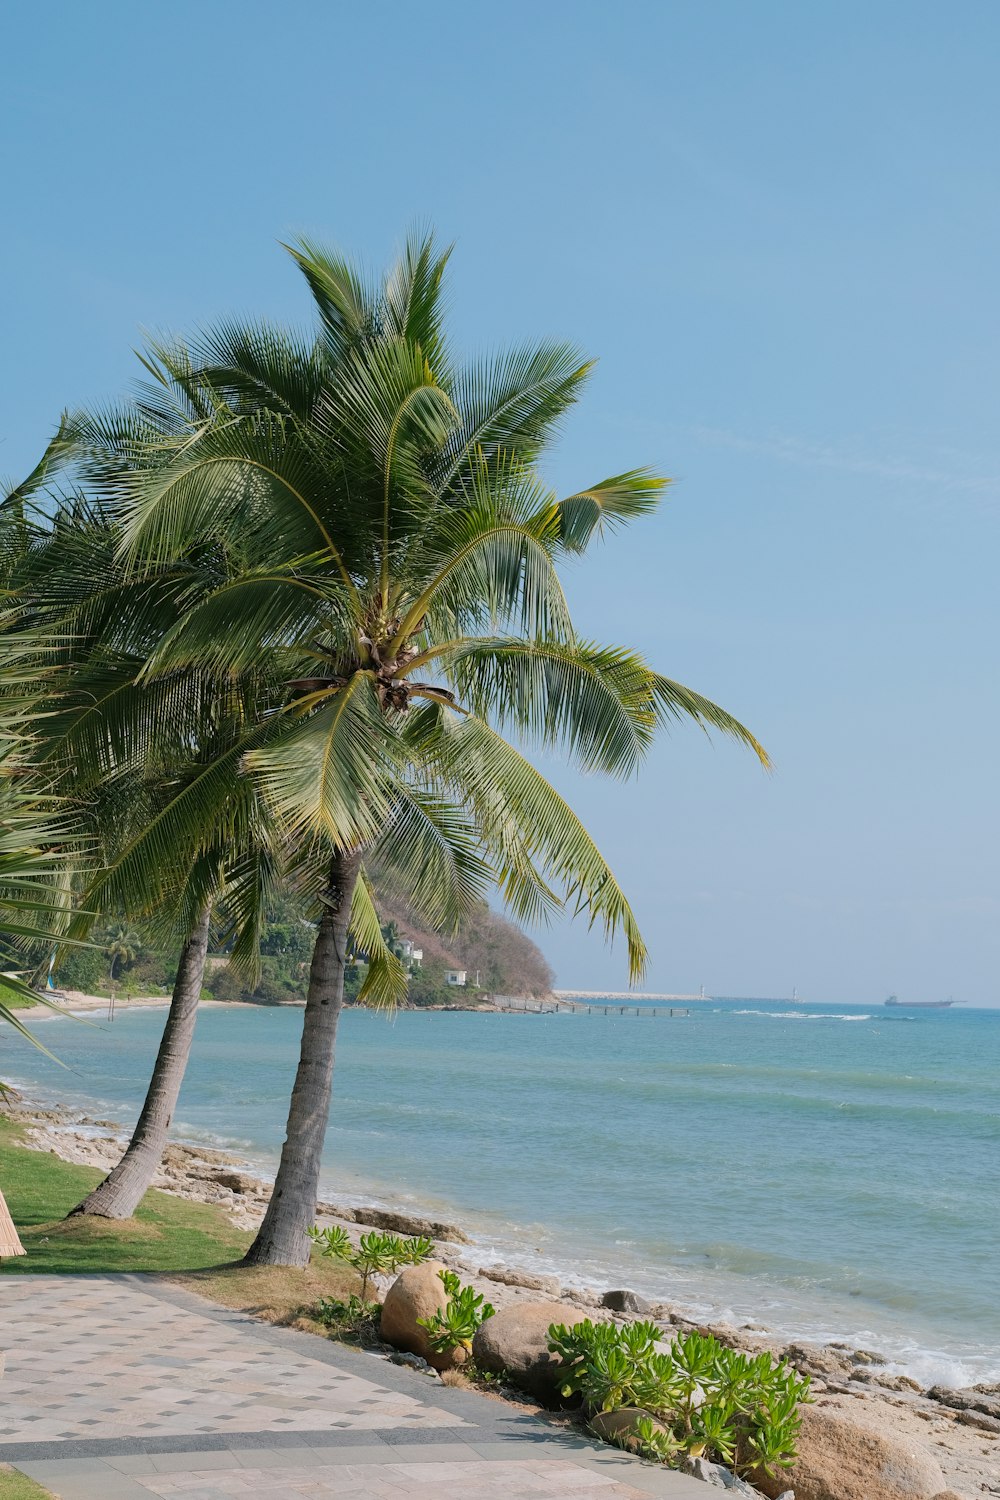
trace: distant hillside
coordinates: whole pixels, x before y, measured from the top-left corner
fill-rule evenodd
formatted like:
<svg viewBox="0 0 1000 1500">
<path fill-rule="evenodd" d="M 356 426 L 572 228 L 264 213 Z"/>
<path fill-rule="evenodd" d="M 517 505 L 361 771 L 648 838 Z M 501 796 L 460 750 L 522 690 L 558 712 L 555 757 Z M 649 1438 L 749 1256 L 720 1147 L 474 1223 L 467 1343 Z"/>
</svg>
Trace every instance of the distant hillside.
<svg viewBox="0 0 1000 1500">
<path fill-rule="evenodd" d="M 517 926 L 480 903 L 455 936 L 443 937 L 420 924 L 404 900 L 390 898 L 378 902 L 387 938 L 409 939 L 423 951 L 422 963 L 412 970 L 408 1001 L 418 1006 L 456 1000 L 464 993 L 446 985 L 445 970 L 465 969 L 470 989 L 478 982 L 480 994 L 543 996 L 550 991 L 554 976 L 539 948 Z M 266 1005 L 304 1001 L 309 964 L 316 935 L 314 907 L 289 887 L 281 887 L 273 897 L 261 935 L 261 979 L 251 991 L 242 975 L 230 969 L 225 949 L 214 953 L 208 963 L 205 987 L 218 1000 L 249 1000 Z M 62 987 L 102 995 L 114 988 L 119 995 L 169 993 L 176 974 L 176 953 L 162 953 L 140 928 L 127 928 L 116 922 L 95 928 L 92 947 L 68 950 L 55 976 Z M 356 997 L 362 977 L 358 964 L 349 970 L 344 994 L 349 1002 Z"/>
<path fill-rule="evenodd" d="M 384 920 L 394 924 L 400 936 L 412 940 L 423 952 L 422 968 L 426 979 L 440 980 L 446 968 L 467 970 L 470 985 L 474 983 L 478 972 L 480 989 L 493 994 L 543 996 L 551 990 L 554 974 L 537 945 L 513 923 L 493 911 L 484 903 L 469 916 L 456 936 L 445 938 L 418 925 L 412 912 L 403 902 L 383 901 L 379 903 Z"/>
</svg>

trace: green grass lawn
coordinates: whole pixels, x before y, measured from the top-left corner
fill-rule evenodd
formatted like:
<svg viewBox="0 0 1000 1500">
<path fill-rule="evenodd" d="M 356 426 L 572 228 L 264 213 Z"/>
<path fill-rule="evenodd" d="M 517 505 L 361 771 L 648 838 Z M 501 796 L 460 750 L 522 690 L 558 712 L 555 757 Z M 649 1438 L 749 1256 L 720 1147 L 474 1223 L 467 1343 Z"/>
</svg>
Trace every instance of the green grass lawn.
<svg viewBox="0 0 1000 1500">
<path fill-rule="evenodd" d="M 37 1008 L 37 1002 L 19 994 L 5 990 L 3 996 L 3 1003 L 8 1009 L 15 1010 L 28 1010 Z"/>
<path fill-rule="evenodd" d="M 133 1220 L 116 1221 L 83 1216 L 66 1221 L 64 1217 L 104 1175 L 98 1169 L 67 1163 L 49 1153 L 25 1149 L 20 1127 L 0 1117 L 0 1185 L 27 1253 L 24 1257 L 2 1261 L 0 1269 L 5 1275 L 22 1272 L 183 1271 L 229 1264 L 240 1257 L 252 1238 L 231 1225 L 221 1211 L 212 1205 L 192 1203 L 159 1191 L 149 1191 Z"/>
<path fill-rule="evenodd" d="M 5 1465 L 0 1465 L 0 1500 L 52 1500 L 52 1493 L 25 1475 Z"/>
<path fill-rule="evenodd" d="M 48 1152 L 27 1149 L 21 1127 L 0 1115 L 0 1184 L 27 1254 L 0 1262 L 0 1273 L 160 1272 L 203 1296 L 271 1322 L 323 1332 L 310 1314 L 320 1296 L 345 1299 L 360 1286 L 356 1271 L 315 1255 L 307 1268 L 237 1266 L 252 1236 L 233 1227 L 218 1207 L 190 1202 L 160 1191 L 149 1191 L 133 1220 L 111 1220 L 89 1216 L 64 1217 L 103 1176 L 98 1169 L 67 1163 Z M 7 1478 L 0 1469 L 0 1500 L 12 1500 L 23 1492 L 2 1488 Z M 25 1498 L 45 1491 L 23 1490 Z"/>
</svg>

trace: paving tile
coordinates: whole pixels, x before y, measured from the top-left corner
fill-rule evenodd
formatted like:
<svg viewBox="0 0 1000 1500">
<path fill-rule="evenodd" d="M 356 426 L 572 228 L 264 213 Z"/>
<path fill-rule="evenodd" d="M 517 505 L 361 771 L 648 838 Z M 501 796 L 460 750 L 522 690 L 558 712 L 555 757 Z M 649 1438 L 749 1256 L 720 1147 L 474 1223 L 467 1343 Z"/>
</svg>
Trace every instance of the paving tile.
<svg viewBox="0 0 1000 1500">
<path fill-rule="evenodd" d="M 21 1276 L 4 1280 L 4 1332 L 7 1361 L 2 1441 L 12 1443 L 57 1438 L 111 1438 L 130 1432 L 146 1437 L 238 1429 L 320 1428 L 336 1425 L 360 1428 L 461 1424 L 461 1419 L 377 1381 L 346 1374 L 323 1360 L 273 1349 L 249 1320 L 220 1323 L 190 1308 L 177 1307 L 141 1289 L 131 1277 L 127 1291 L 128 1313 L 124 1316 L 122 1278 L 97 1278 L 83 1285 L 78 1278 Z M 48 1370 L 45 1409 L 39 1409 L 36 1381 Z M 87 1326 L 87 1338 L 66 1339 L 65 1328 Z"/>
<path fill-rule="evenodd" d="M 337 1500 L 568 1500 L 703 1500 L 704 1485 L 654 1468 L 473 1393 L 431 1384 L 379 1359 L 292 1331 L 267 1328 L 232 1310 L 213 1309 L 187 1293 L 133 1276 L 20 1277 L 1 1280 L 7 1365 L 0 1433 L 0 1460 L 12 1461 L 68 1500 Z"/>
</svg>

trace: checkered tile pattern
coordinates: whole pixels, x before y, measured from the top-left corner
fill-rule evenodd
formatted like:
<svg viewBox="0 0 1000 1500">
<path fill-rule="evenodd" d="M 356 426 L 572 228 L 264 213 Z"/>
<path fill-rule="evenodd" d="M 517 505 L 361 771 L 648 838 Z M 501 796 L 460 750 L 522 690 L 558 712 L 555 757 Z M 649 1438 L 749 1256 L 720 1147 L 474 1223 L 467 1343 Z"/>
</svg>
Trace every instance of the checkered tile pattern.
<svg viewBox="0 0 1000 1500">
<path fill-rule="evenodd" d="M 400 1427 L 461 1425 L 462 1419 L 330 1365 L 269 1348 L 247 1325 L 228 1326 L 129 1287 L 127 1292 L 111 1278 L 11 1277 L 0 1279 L 0 1341 L 6 1352 L 6 1376 L 0 1384 L 0 1446 L 17 1442 L 220 1433 L 382 1429 Z"/>
</svg>

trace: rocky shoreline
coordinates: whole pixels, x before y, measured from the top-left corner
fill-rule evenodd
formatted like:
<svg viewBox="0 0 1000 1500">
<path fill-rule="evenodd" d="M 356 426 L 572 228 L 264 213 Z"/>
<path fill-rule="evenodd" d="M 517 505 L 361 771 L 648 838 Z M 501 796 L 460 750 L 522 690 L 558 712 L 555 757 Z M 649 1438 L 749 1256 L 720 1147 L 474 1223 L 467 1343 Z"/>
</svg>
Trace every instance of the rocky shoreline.
<svg viewBox="0 0 1000 1500">
<path fill-rule="evenodd" d="M 422 1234 L 436 1241 L 436 1257 L 486 1294 L 497 1309 L 544 1299 L 564 1306 L 567 1323 L 596 1314 L 654 1318 L 668 1331 L 697 1328 L 714 1333 L 724 1343 L 753 1352 L 766 1349 L 811 1376 L 819 1407 L 840 1413 L 872 1434 L 904 1441 L 936 1461 L 953 1492 L 962 1497 L 1000 1496 L 1000 1385 L 951 1390 L 938 1385 L 925 1389 L 909 1377 L 891 1372 L 887 1360 L 877 1352 L 835 1343 L 815 1345 L 779 1339 L 760 1324 L 707 1326 L 671 1304 L 651 1303 L 628 1289 L 564 1288 L 555 1276 L 537 1275 L 513 1265 L 481 1265 L 468 1235 L 457 1225 L 378 1207 L 324 1201 L 317 1205 L 317 1222 L 342 1225 L 354 1238 L 368 1226 L 405 1234 Z M 271 1186 L 251 1165 L 231 1153 L 202 1146 L 171 1143 L 153 1186 L 191 1201 L 215 1204 L 238 1228 L 253 1230 L 262 1218 Z M 127 1134 L 118 1123 L 59 1106 L 37 1107 L 12 1090 L 0 1111 L 24 1127 L 27 1145 L 73 1162 L 110 1170 L 127 1142 Z"/>
</svg>

